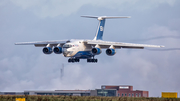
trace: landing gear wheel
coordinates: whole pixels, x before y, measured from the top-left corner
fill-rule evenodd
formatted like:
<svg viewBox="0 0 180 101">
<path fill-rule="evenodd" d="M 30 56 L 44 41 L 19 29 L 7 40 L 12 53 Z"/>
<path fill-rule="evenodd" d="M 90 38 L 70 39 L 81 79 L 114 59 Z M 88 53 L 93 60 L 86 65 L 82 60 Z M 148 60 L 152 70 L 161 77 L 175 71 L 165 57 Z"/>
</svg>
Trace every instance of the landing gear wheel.
<svg viewBox="0 0 180 101">
<path fill-rule="evenodd" d="M 87 62 L 90 62 L 90 59 L 87 59 Z"/>
<path fill-rule="evenodd" d="M 68 62 L 72 62 L 72 59 L 68 59 Z"/>
<path fill-rule="evenodd" d="M 69 64 L 70 62 L 74 63 L 75 62 L 79 62 L 80 60 L 81 59 L 73 58 L 69 58 L 68 60 Z"/>
<path fill-rule="evenodd" d="M 87 59 L 87 62 L 97 63 L 98 61 L 98 59 Z"/>
<path fill-rule="evenodd" d="M 79 62 L 79 59 L 75 59 L 74 58 L 75 62 Z"/>
<path fill-rule="evenodd" d="M 77 59 L 77 62 L 79 62 L 79 59 Z"/>
</svg>

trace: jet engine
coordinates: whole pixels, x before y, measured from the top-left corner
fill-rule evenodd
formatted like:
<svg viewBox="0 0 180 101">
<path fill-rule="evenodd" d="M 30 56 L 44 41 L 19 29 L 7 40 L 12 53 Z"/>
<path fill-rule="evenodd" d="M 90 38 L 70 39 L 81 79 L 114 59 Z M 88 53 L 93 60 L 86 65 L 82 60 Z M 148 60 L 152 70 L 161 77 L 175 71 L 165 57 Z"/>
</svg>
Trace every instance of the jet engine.
<svg viewBox="0 0 180 101">
<path fill-rule="evenodd" d="M 43 49 L 43 53 L 46 54 L 51 54 L 52 52 L 52 48 L 50 47 L 44 47 Z"/>
<path fill-rule="evenodd" d="M 63 53 L 62 52 L 62 47 L 57 46 L 53 49 L 54 53 L 59 54 Z"/>
<path fill-rule="evenodd" d="M 94 47 L 96 48 L 92 48 L 92 52 L 94 55 L 98 55 L 102 52 L 100 48 Z"/>
<path fill-rule="evenodd" d="M 111 48 L 109 48 L 106 50 L 106 54 L 110 56 L 116 55 L 114 54 L 116 53 L 115 49 Z"/>
</svg>

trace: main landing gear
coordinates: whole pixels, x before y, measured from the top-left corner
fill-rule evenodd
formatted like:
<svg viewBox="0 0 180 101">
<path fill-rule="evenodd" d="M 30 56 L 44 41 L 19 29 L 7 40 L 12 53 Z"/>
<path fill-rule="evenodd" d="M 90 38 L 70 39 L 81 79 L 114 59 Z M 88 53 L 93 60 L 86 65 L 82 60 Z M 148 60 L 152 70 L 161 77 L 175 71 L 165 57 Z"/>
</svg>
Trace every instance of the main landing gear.
<svg viewBox="0 0 180 101">
<path fill-rule="evenodd" d="M 98 62 L 98 59 L 94 59 L 94 55 L 92 58 L 87 59 L 87 62 L 96 63 Z"/>
<path fill-rule="evenodd" d="M 73 62 L 71 63 L 78 62 L 81 60 L 75 58 L 70 58 L 69 57 L 68 62 Z"/>
<path fill-rule="evenodd" d="M 87 59 L 87 62 L 97 63 L 98 61 L 98 59 Z"/>
<path fill-rule="evenodd" d="M 79 62 L 81 60 L 77 58 L 69 58 L 68 61 L 70 63 Z M 90 58 L 86 60 L 88 61 L 86 62 L 91 63 L 97 63 L 98 61 L 98 59 Z"/>
</svg>

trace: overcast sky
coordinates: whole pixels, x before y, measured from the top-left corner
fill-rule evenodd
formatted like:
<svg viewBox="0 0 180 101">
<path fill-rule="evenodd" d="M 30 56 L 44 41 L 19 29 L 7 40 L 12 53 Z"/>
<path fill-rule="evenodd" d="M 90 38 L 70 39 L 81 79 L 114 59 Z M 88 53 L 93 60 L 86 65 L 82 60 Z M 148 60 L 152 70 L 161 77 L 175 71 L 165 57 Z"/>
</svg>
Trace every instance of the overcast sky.
<svg viewBox="0 0 180 101">
<path fill-rule="evenodd" d="M 86 60 L 81 60 L 80 63 L 68 63 L 68 58 L 63 57 L 62 54 L 58 55 L 53 53 L 50 55 L 43 54 L 42 49 L 30 45 L 28 46 L 19 46 L 13 44 L 16 42 L 38 41 L 49 40 L 76 39 L 93 39 L 97 29 L 98 21 L 95 19 L 90 19 L 79 17 L 82 15 L 109 16 L 131 16 L 131 19 L 108 19 L 106 22 L 103 40 L 122 42 L 131 42 L 147 44 L 164 45 L 165 49 L 180 48 L 180 1 L 178 0 L 97 0 L 40 0 L 0 0 L 0 61 L 0 91 L 13 91 L 36 90 L 60 90 L 65 89 L 69 90 L 82 89 L 96 89 L 101 87 L 101 85 L 132 85 L 135 90 L 144 90 L 149 91 L 149 96 L 160 97 L 162 92 L 168 91 L 179 92 L 180 94 L 180 50 L 155 51 L 144 49 L 145 50 L 131 49 L 122 49 L 116 50 L 117 53 L 113 56 L 107 56 L 104 51 L 96 57 L 99 61 L 95 64 L 91 63 L 86 63 Z M 64 75 L 62 79 L 60 79 L 60 69 L 64 63 Z"/>
</svg>

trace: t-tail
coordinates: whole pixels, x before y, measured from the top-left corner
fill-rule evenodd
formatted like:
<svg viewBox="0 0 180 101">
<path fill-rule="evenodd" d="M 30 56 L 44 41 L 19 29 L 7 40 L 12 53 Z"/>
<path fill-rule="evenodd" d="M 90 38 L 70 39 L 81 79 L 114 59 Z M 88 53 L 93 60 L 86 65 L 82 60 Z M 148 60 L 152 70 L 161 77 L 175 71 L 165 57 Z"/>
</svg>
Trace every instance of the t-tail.
<svg viewBox="0 0 180 101">
<path fill-rule="evenodd" d="M 82 17 L 93 18 L 97 18 L 95 19 L 99 20 L 98 28 L 95 36 L 93 40 L 102 40 L 103 38 L 103 34 L 105 23 L 106 18 L 107 19 L 118 18 L 130 18 L 130 16 L 80 16 Z"/>
</svg>

